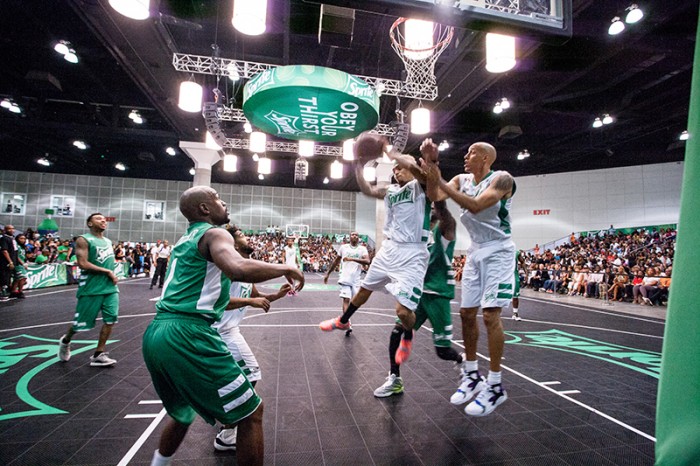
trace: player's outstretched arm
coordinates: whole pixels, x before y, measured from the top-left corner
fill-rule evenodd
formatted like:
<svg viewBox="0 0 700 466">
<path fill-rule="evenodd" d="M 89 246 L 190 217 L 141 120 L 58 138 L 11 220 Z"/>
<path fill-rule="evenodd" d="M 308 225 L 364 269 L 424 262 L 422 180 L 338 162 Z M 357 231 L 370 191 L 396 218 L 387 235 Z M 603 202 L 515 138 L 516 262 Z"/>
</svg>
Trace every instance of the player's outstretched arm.
<svg viewBox="0 0 700 466">
<path fill-rule="evenodd" d="M 455 239 L 456 235 L 456 222 L 454 218 L 447 208 L 446 201 L 435 201 L 433 204 L 435 213 L 436 213 L 439 223 L 439 227 L 440 233 L 446 240 L 451 241 Z"/>
<path fill-rule="evenodd" d="M 359 162 L 355 166 L 355 173 L 356 179 L 362 193 L 370 197 L 373 197 L 379 199 L 384 199 L 386 192 L 386 188 L 379 188 L 379 187 L 370 185 L 364 178 L 363 171 L 363 167 Z"/>
<path fill-rule="evenodd" d="M 473 197 L 461 192 L 459 189 L 454 186 L 453 182 L 448 183 L 443 180 L 440 183 L 440 189 L 444 192 L 461 207 L 474 214 L 478 213 L 494 205 L 502 199 L 506 199 L 511 197 L 514 183 L 511 175 L 505 172 L 503 172 L 492 182 L 490 186 L 477 196 Z"/>
</svg>

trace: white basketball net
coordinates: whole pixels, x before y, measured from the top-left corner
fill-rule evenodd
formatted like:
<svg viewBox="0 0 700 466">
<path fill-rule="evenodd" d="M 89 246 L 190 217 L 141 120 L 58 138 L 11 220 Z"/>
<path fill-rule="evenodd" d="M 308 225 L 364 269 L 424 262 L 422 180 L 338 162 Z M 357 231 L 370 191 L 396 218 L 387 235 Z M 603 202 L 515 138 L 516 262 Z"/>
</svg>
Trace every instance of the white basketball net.
<svg viewBox="0 0 700 466">
<path fill-rule="evenodd" d="M 398 18 L 390 28 L 390 36 L 393 49 L 404 63 L 407 74 L 405 82 L 409 84 L 436 86 L 436 81 L 434 70 L 437 59 L 450 43 L 454 34 L 454 28 L 437 23 L 417 22 L 419 28 L 424 28 L 432 23 L 432 40 L 428 39 L 410 44 L 406 42 L 406 29 L 407 18 Z M 412 27 L 410 22 L 408 27 Z"/>
</svg>

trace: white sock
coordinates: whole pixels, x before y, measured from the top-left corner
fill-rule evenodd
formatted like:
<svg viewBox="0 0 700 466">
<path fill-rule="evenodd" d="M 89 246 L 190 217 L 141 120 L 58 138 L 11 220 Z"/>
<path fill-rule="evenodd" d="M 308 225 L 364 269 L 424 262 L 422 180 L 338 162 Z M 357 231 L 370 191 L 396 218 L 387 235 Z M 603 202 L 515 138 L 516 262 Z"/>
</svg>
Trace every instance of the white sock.
<svg viewBox="0 0 700 466">
<path fill-rule="evenodd" d="M 465 359 L 462 364 L 463 364 L 463 370 L 466 372 L 478 371 L 478 361 L 470 361 Z"/>
<path fill-rule="evenodd" d="M 160 454 L 159 450 L 155 450 L 151 464 L 151 466 L 169 466 L 171 461 L 172 457 L 166 457 Z"/>
<path fill-rule="evenodd" d="M 515 308 L 514 306 L 513 311 L 514 314 L 518 314 L 518 308 Z"/>
<path fill-rule="evenodd" d="M 487 382 L 489 385 L 493 385 L 500 384 L 501 382 L 501 372 L 499 371 L 500 372 L 489 371 L 488 375 Z"/>
</svg>

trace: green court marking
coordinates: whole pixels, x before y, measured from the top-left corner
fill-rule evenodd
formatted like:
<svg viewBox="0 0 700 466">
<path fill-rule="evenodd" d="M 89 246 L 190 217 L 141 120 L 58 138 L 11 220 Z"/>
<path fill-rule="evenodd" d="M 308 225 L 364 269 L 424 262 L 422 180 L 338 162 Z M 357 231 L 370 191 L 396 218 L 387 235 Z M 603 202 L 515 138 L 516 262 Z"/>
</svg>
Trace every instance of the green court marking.
<svg viewBox="0 0 700 466">
<path fill-rule="evenodd" d="M 58 344 L 56 339 L 48 339 L 24 334 L 0 340 L 0 377 L 5 374 L 14 366 L 27 357 L 47 360 L 28 371 L 18 380 L 15 390 L 18 398 L 34 409 L 7 413 L 4 408 L 0 407 L 0 421 L 17 418 L 41 415 L 63 414 L 67 412 L 48 405 L 34 398 L 29 391 L 29 384 L 33 377 L 48 367 L 60 361 L 57 355 Z M 79 354 L 93 350 L 97 344 L 97 340 L 71 340 L 71 355 Z M 113 343 L 120 340 L 109 340 L 107 344 Z M 77 345 L 85 345 L 77 349 Z"/>
<path fill-rule="evenodd" d="M 536 332 L 518 332 L 508 331 L 504 333 L 513 339 L 505 342 L 510 344 L 544 348 L 573 353 L 600 360 L 627 368 L 658 379 L 660 374 L 661 358 L 661 353 L 637 349 L 595 340 L 554 329 Z"/>
<path fill-rule="evenodd" d="M 311 283 L 307 283 L 304 287 L 301 292 L 305 292 L 310 291 L 314 292 L 325 291 L 337 291 L 340 289 L 339 285 L 330 285 Z M 274 289 L 278 289 L 283 285 L 280 283 L 274 283 L 276 284 L 262 285 L 262 287 L 267 288 Z"/>
</svg>

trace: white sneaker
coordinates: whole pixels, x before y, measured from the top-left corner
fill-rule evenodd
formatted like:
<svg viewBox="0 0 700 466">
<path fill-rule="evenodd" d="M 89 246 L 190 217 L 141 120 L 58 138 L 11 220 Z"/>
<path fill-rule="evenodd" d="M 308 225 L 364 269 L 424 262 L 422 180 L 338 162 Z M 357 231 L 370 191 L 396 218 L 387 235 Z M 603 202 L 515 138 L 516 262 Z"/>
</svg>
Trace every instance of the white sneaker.
<svg viewBox="0 0 700 466">
<path fill-rule="evenodd" d="M 465 410 L 466 414 L 479 417 L 488 415 L 507 399 L 507 394 L 500 383 L 493 385 L 488 385 L 486 389 L 482 390 L 475 399 L 475 400 L 468 404 Z"/>
<path fill-rule="evenodd" d="M 487 387 L 484 377 L 479 374 L 478 370 L 476 371 L 471 371 L 462 375 L 462 381 L 458 389 L 450 398 L 450 402 L 455 405 L 461 405 L 483 390 Z"/>
<path fill-rule="evenodd" d="M 222 427 L 221 426 L 220 430 L 215 439 L 214 445 L 215 449 L 219 451 L 236 450 L 236 446 L 237 426 L 236 427 L 229 429 Z"/>
<path fill-rule="evenodd" d="M 113 359 L 108 356 L 108 352 L 101 352 L 96 358 L 94 355 L 90 357 L 90 366 L 99 367 L 106 367 L 111 366 L 117 363 L 117 360 Z"/>
<path fill-rule="evenodd" d="M 65 337 L 65 335 L 61 337 L 59 341 L 59 345 L 58 356 L 60 360 L 65 362 L 69 360 L 71 356 L 70 345 L 70 343 L 63 343 L 63 341 Z"/>
<path fill-rule="evenodd" d="M 520 321 L 522 320 L 518 312 L 513 312 L 512 315 L 512 319 L 516 321 Z"/>
<path fill-rule="evenodd" d="M 382 386 L 378 387 L 374 392 L 374 397 L 388 397 L 397 394 L 403 393 L 404 387 L 402 378 L 390 373 L 385 382 Z"/>
</svg>

